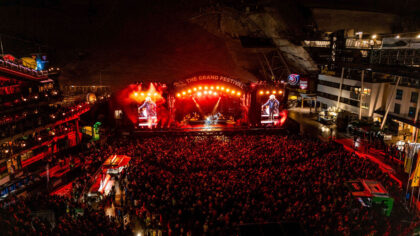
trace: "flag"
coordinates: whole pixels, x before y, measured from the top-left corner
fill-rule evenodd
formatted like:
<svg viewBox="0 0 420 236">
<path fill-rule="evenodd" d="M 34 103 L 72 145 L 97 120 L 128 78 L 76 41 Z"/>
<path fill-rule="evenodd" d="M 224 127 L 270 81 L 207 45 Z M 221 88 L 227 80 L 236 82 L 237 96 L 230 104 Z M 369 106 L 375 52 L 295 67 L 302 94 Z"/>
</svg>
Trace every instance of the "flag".
<svg viewBox="0 0 420 236">
<path fill-rule="evenodd" d="M 410 173 L 411 168 L 412 166 L 413 158 L 409 156 L 406 156 L 404 163 L 404 172 L 406 173 Z"/>
<path fill-rule="evenodd" d="M 413 178 L 411 186 L 414 187 L 418 187 L 420 183 L 420 153 L 419 151 L 417 161 L 414 173 L 413 174 Z"/>
<path fill-rule="evenodd" d="M 416 143 L 411 143 L 405 148 L 406 154 L 405 160 L 404 163 L 404 171 L 407 173 L 411 173 L 412 169 L 413 161 L 414 157 L 419 150 L 420 145 Z"/>
<path fill-rule="evenodd" d="M 410 173 L 412 165 L 413 160 L 413 156 L 414 156 L 412 152 L 414 148 L 412 145 L 408 145 L 405 150 L 406 153 L 404 163 L 404 172 L 406 173 Z"/>
</svg>

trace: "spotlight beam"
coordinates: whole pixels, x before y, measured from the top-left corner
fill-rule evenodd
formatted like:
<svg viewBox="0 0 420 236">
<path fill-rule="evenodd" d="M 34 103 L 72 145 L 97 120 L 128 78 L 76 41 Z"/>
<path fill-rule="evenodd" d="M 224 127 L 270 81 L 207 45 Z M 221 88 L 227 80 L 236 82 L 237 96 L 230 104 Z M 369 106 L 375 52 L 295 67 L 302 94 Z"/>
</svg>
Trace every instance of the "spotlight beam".
<svg viewBox="0 0 420 236">
<path fill-rule="evenodd" d="M 221 99 L 221 98 L 220 96 L 216 104 L 215 105 L 215 106 L 212 111 L 212 115 L 216 113 L 217 109 Z"/>
<path fill-rule="evenodd" d="M 204 116 L 203 112 L 200 106 L 197 101 L 196 101 L 194 97 L 192 98 L 201 115 L 204 117 Z"/>
</svg>

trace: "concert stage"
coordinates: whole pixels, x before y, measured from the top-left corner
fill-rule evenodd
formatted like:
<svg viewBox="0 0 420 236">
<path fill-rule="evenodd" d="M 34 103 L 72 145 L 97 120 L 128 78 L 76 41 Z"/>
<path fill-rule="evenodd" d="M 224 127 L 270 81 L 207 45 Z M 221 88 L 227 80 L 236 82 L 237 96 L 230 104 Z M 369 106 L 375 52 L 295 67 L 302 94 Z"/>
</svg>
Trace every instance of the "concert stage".
<svg viewBox="0 0 420 236">
<path fill-rule="evenodd" d="M 291 130 L 284 128 L 268 128 L 262 127 L 258 128 L 240 127 L 191 127 L 187 128 L 181 128 L 165 129 L 145 130 L 147 129 L 130 131 L 123 132 L 123 135 L 129 135 L 144 136 L 144 137 L 160 135 L 164 136 L 168 135 L 172 136 L 173 135 L 177 136 L 190 135 L 202 136 L 207 135 L 225 135 L 248 134 L 267 134 L 265 135 L 274 134 L 289 134 Z"/>
<path fill-rule="evenodd" d="M 123 135 L 149 136 L 164 135 L 224 135 L 247 134 L 284 134 L 299 133 L 300 128 L 299 123 L 291 119 L 287 119 L 284 125 L 279 127 L 277 126 L 271 126 L 263 125 L 265 126 L 254 127 L 234 125 L 228 125 L 218 124 L 209 126 L 204 124 L 178 127 L 163 129 L 129 129 L 122 131 Z"/>
<path fill-rule="evenodd" d="M 126 128 L 131 125 L 133 129 L 128 132 L 141 133 L 171 132 L 182 133 L 196 133 L 239 132 L 255 130 L 265 130 L 264 126 L 272 130 L 282 130 L 287 118 L 287 97 L 286 83 L 268 83 L 261 81 L 257 83 L 244 83 L 240 80 L 227 77 L 222 75 L 208 74 L 202 74 L 168 84 L 163 84 L 158 82 L 131 84 L 124 89 L 116 93 L 111 102 L 116 126 Z M 165 127 L 173 127 L 169 129 L 160 129 Z"/>
</svg>

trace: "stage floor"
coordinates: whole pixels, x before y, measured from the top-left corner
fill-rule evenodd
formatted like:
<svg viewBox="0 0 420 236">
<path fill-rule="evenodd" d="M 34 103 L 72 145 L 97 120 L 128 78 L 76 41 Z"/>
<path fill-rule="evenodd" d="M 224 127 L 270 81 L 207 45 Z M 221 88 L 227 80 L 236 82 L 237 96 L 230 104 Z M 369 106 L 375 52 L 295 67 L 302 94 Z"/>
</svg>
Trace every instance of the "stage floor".
<svg viewBox="0 0 420 236">
<path fill-rule="evenodd" d="M 183 135 L 187 134 L 196 135 L 207 135 L 224 134 L 247 133 L 268 133 L 266 134 L 273 133 L 285 133 L 289 131 L 284 127 L 269 127 L 265 126 L 257 127 L 226 125 L 222 125 L 218 124 L 214 125 L 205 125 L 201 124 L 201 125 L 197 124 L 197 125 L 186 126 L 174 128 L 164 129 L 136 129 L 132 132 L 135 134 L 142 135 L 166 135 L 164 134 Z"/>
</svg>

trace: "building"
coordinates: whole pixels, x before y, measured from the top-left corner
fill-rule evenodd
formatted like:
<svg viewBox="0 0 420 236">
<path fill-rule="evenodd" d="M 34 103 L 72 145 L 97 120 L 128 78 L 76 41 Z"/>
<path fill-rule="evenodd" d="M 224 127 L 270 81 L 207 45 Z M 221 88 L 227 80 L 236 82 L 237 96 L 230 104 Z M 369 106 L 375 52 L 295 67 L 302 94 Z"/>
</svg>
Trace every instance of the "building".
<svg viewBox="0 0 420 236">
<path fill-rule="evenodd" d="M 384 38 L 380 39 L 375 35 L 376 42 L 380 42 L 380 46 L 375 42 L 370 49 L 363 44 L 358 44 L 356 39 L 341 37 L 341 41 L 346 43 L 336 43 L 336 47 L 329 47 L 338 40 L 324 41 L 323 45 L 320 41 L 309 41 L 304 43 L 311 46 L 308 50 L 314 54 L 321 69 L 318 76 L 317 93 L 317 100 L 323 110 L 338 110 L 349 112 L 356 119 L 364 119 L 382 122 L 385 116 L 388 123 L 392 121 L 398 124 L 398 135 L 409 137 L 416 133 L 416 127 L 418 127 L 418 115 L 420 107 L 419 101 L 420 85 L 419 79 L 420 73 L 418 69 L 420 65 L 420 49 L 417 45 L 420 41 L 419 37 L 393 38 Z M 360 39 L 362 43 L 370 40 Z M 348 42 L 357 42 L 351 44 Z"/>
<path fill-rule="evenodd" d="M 16 189 L 19 184 L 13 184 L 8 187 L 4 187 L 22 176 L 30 176 L 27 174 L 23 174 L 24 170 L 32 169 L 40 171 L 45 170 L 45 166 L 38 168 L 39 161 L 61 151 L 74 146 L 80 142 L 81 135 L 79 131 L 78 122 L 80 115 L 90 109 L 85 103 L 64 104 L 62 96 L 55 79 L 49 76 L 47 71 L 36 71 L 14 61 L 10 61 L 3 57 L 0 57 L 0 178 L 1 192 L 0 197 L 5 196 L 9 192 Z"/>
</svg>

